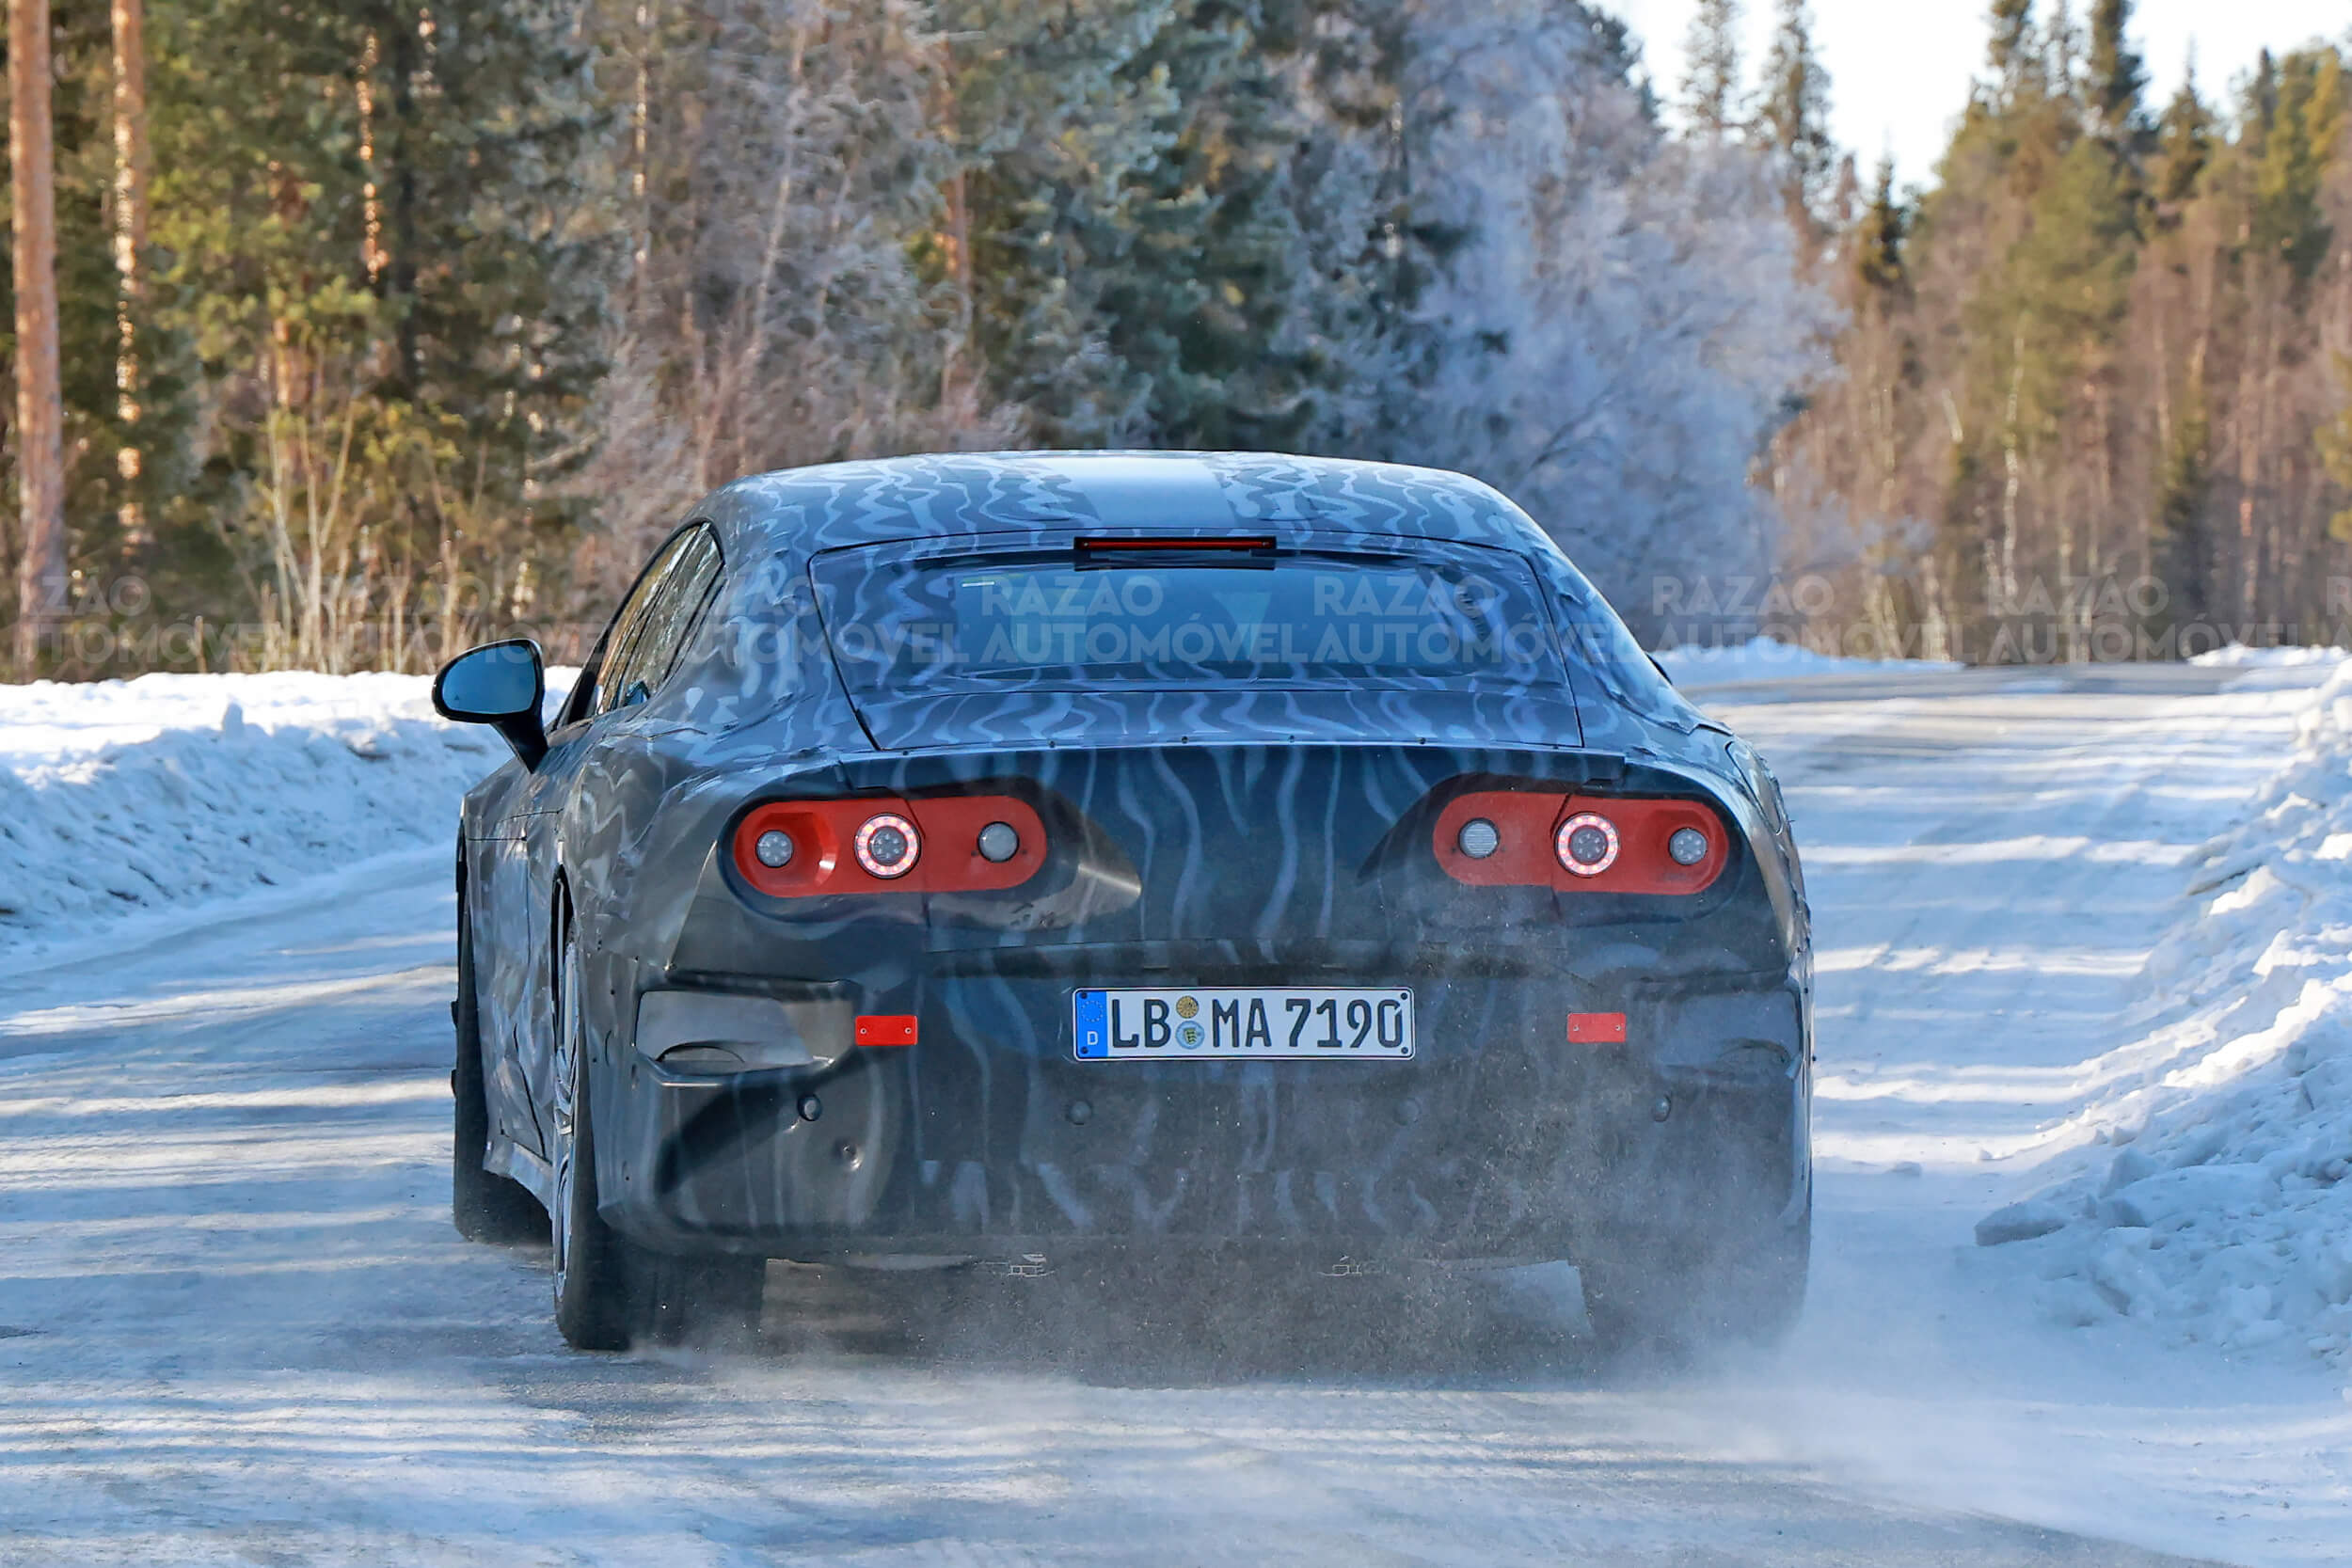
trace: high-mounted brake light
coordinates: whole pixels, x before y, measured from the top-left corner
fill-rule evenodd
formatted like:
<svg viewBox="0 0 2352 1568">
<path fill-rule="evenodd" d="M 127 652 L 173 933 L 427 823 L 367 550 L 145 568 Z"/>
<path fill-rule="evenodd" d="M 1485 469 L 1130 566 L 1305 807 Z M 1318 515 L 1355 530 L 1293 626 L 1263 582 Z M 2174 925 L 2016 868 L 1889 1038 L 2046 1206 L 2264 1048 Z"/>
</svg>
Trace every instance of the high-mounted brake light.
<svg viewBox="0 0 2352 1568">
<path fill-rule="evenodd" d="M 1156 537 L 1079 538 L 1075 547 L 1082 552 L 1115 552 L 1157 550 L 1264 552 L 1275 549 L 1276 540 L 1271 536 L 1226 536 L 1205 537 L 1165 536 Z"/>
<path fill-rule="evenodd" d="M 1549 886 L 1560 891 L 1689 895 L 1706 889 L 1720 876 L 1730 858 L 1728 832 L 1711 807 L 1691 800 L 1613 798 L 1605 800 L 1538 790 L 1483 790 L 1457 795 L 1443 807 L 1432 832 L 1431 851 L 1443 870 L 1455 880 L 1470 886 Z"/>
<path fill-rule="evenodd" d="M 850 894 L 905 893 L 983 893 L 1017 887 L 1038 873 L 1048 856 L 1045 829 L 1036 810 L 1021 800 L 1003 796 L 945 796 L 913 800 L 898 798 L 767 801 L 741 815 L 730 836 L 730 859 L 742 885 L 770 897 L 788 898 Z"/>
</svg>

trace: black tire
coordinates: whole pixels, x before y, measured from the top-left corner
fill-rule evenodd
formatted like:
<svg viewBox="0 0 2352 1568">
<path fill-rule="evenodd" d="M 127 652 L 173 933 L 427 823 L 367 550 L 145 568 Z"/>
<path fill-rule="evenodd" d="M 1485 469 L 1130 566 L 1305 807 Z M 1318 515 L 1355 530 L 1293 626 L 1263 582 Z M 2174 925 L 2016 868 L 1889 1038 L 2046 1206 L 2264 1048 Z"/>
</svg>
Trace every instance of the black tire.
<svg viewBox="0 0 2352 1568">
<path fill-rule="evenodd" d="M 1692 1245 L 1661 1237 L 1643 1252 L 1614 1251 L 1579 1262 L 1587 1313 L 1600 1346 L 1612 1354 L 1661 1354 L 1674 1357 L 1736 1346 L 1769 1347 L 1786 1338 L 1801 1316 L 1809 1271 L 1811 1216 L 1810 1201 L 1798 1222 L 1771 1234 Z"/>
<path fill-rule="evenodd" d="M 757 1333 L 763 1309 L 767 1261 L 764 1258 L 713 1257 L 681 1258 L 635 1250 L 639 1337 L 657 1344 L 746 1342 Z"/>
<path fill-rule="evenodd" d="M 539 1239 L 547 1235 L 548 1214 L 529 1190 L 512 1180 L 487 1171 L 484 1164 L 488 1144 L 489 1121 L 474 981 L 469 915 L 461 886 L 458 915 L 457 958 L 457 995 L 452 1010 L 456 1033 L 452 1085 L 454 1101 L 452 1155 L 452 1215 L 457 1233 L 469 1242 L 507 1244 Z"/>
<path fill-rule="evenodd" d="M 567 902 L 557 909 L 554 952 L 556 1104 L 552 1115 L 556 1204 L 551 1212 L 554 1316 L 565 1342 L 584 1351 L 621 1351 L 642 1342 L 666 1344 L 754 1333 L 759 1323 L 767 1260 L 729 1257 L 684 1259 L 656 1254 L 634 1244 L 601 1220 L 585 1034 L 580 1025 L 579 952 Z"/>
</svg>

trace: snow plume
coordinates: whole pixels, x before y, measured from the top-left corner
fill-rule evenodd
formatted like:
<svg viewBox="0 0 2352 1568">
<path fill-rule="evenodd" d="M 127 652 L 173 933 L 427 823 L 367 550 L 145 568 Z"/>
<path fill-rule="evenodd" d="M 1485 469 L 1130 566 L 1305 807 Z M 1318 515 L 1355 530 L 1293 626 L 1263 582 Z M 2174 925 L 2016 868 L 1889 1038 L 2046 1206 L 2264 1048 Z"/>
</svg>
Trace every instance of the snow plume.
<svg viewBox="0 0 2352 1568">
<path fill-rule="evenodd" d="M 2047 1314 L 2084 1326 L 2120 1315 L 2148 1322 L 2171 1338 L 2241 1351 L 2273 1345 L 2352 1366 L 2352 663 L 2337 670 L 2304 716 L 2295 757 L 2266 786 L 2241 827 L 2208 846 L 2190 879 L 2184 914 L 2146 965 L 2151 999 L 2098 1068 L 2111 1086 L 2062 1136 L 2086 1137 L 2065 1178 L 2038 1196 L 1990 1214 L 1977 1226 L 1979 1243 L 2035 1254 Z"/>
<path fill-rule="evenodd" d="M 485 729 L 446 723 L 432 714 L 426 677 L 388 674 L 336 676 L 294 673 L 250 675 L 151 674 L 130 681 L 0 687 L 0 952 L 81 937 L 135 911 L 184 908 L 289 884 L 391 852 L 453 843 L 461 793 L 508 756 L 502 741 Z"/>
<path fill-rule="evenodd" d="M 1827 340 L 1840 323 L 1829 298 L 1800 279 L 1795 243 L 1761 157 L 1747 148 L 1675 143 L 1661 136 L 1609 40 L 1581 8 L 1531 0 L 1421 7 L 1416 73 L 1406 99 L 1426 137 L 1415 176 L 1418 222 L 1465 235 L 1417 303 L 1420 323 L 1435 345 L 1409 419 L 1415 459 L 1475 473 L 1517 499 L 1638 624 L 1655 578 L 1756 571 L 1771 563 L 1777 535 L 1769 501 L 1747 484 L 1750 466 L 1800 385 L 1828 370 Z"/>
</svg>

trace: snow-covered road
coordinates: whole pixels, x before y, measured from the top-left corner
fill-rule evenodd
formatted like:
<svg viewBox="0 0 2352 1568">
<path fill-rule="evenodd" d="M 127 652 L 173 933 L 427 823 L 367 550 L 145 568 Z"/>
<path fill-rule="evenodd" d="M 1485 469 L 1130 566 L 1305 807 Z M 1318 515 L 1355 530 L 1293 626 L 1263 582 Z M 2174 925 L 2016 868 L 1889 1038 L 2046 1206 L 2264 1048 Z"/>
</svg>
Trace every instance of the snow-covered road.
<svg viewBox="0 0 2352 1568">
<path fill-rule="evenodd" d="M 592 1358 L 564 1352 L 548 1320 L 543 1253 L 466 1246 L 446 1223 L 449 919 L 444 850 L 397 857 L 119 955 L 54 955 L 0 985 L 0 1563 L 1559 1563 L 2151 1564 L 2146 1547 L 2250 1564 L 2352 1561 L 2352 1409 L 2320 1368 L 2162 1346 L 2142 1323 L 2053 1323 L 2016 1249 L 1973 1246 L 1975 1220 L 2034 1185 L 2034 1166 L 2091 1099 L 2143 958 L 2179 911 L 2184 867 L 2280 759 L 2312 673 L 2167 669 L 2005 677 L 1983 672 L 1854 675 L 1711 693 L 1789 783 L 1821 937 L 1819 1255 L 1814 1300 L 1795 1344 L 1770 1362 L 1669 1380 L 1603 1378 L 1574 1363 L 1517 1374 L 1474 1357 L 1414 1376 L 1334 1363 L 1235 1384 L 1043 1370 L 1033 1354 L 944 1359 L 776 1343 L 748 1354 Z"/>
</svg>

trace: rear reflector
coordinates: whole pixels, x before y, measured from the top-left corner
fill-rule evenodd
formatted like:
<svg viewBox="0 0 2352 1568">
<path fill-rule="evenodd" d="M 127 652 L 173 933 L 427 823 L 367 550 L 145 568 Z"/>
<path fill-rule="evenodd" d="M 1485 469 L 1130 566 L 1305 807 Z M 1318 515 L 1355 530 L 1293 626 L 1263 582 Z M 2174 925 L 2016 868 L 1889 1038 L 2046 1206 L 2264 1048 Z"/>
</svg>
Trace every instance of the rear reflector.
<svg viewBox="0 0 2352 1568">
<path fill-rule="evenodd" d="M 917 1043 L 917 1018 L 914 1015 L 859 1015 L 855 1022 L 855 1043 L 860 1046 L 885 1047 L 913 1046 Z"/>
<path fill-rule="evenodd" d="M 1572 1043 L 1625 1043 L 1627 1037 L 1627 1022 L 1624 1013 L 1570 1013 L 1567 1019 L 1567 1038 Z"/>
</svg>

